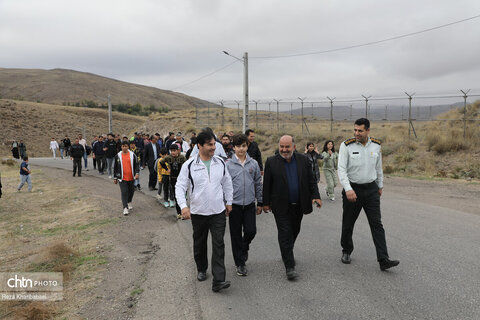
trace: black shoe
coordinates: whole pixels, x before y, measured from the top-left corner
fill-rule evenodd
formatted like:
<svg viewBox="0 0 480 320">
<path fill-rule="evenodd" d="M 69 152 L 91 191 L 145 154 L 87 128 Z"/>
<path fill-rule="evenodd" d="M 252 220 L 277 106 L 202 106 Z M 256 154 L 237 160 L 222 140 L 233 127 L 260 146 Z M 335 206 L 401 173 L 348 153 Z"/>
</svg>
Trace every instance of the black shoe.
<svg viewBox="0 0 480 320">
<path fill-rule="evenodd" d="M 223 289 L 229 288 L 230 286 L 230 281 L 225 281 L 221 282 L 217 282 L 212 284 L 212 291 L 217 292 L 218 292 Z"/>
<path fill-rule="evenodd" d="M 153 187 L 149 187 L 149 190 L 152 191 L 155 189 Z"/>
<path fill-rule="evenodd" d="M 137 187 L 138 191 L 141 191 L 141 186 L 139 184 Z"/>
<path fill-rule="evenodd" d="M 297 272 L 296 272 L 294 267 L 290 268 L 287 268 L 286 271 L 287 279 L 290 280 L 295 280 L 298 276 Z"/>
<path fill-rule="evenodd" d="M 154 186 L 152 190 L 157 190 L 159 189 L 155 187 Z"/>
<path fill-rule="evenodd" d="M 80 173 L 78 176 L 79 177 L 81 177 Z"/>
<path fill-rule="evenodd" d="M 205 281 L 207 278 L 206 272 L 199 271 L 197 274 L 197 280 L 200 281 Z"/>
<path fill-rule="evenodd" d="M 379 261 L 380 268 L 383 272 L 384 271 L 388 269 L 396 266 L 399 265 L 399 260 L 391 260 L 387 258 L 381 261 Z"/>
<path fill-rule="evenodd" d="M 238 276 L 246 276 L 248 275 L 248 271 L 245 265 L 241 266 L 237 266 L 236 268 L 236 272 Z"/>
<path fill-rule="evenodd" d="M 75 177 L 75 174 L 73 174 L 73 177 Z"/>
<path fill-rule="evenodd" d="M 350 264 L 351 263 L 351 259 L 350 254 L 346 253 L 343 253 L 342 257 L 341 259 L 342 263 L 346 264 Z"/>
</svg>

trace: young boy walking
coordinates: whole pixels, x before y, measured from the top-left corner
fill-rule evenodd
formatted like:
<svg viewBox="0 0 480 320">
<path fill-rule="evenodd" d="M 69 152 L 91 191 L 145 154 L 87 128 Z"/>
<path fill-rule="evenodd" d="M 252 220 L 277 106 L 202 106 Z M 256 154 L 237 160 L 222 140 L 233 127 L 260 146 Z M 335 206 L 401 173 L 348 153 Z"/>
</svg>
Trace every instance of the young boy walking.
<svg viewBox="0 0 480 320">
<path fill-rule="evenodd" d="M 21 181 L 17 189 L 19 192 L 22 188 L 23 186 L 27 181 L 28 187 L 28 192 L 31 192 L 32 188 L 31 176 L 31 172 L 30 167 L 28 163 L 28 156 L 24 156 L 26 157 L 23 157 L 23 162 L 21 163 L 20 170 L 20 177 Z"/>
<path fill-rule="evenodd" d="M 135 142 L 136 141 L 131 140 L 130 143 L 130 151 L 131 151 L 136 155 L 138 163 L 141 163 L 141 150 L 136 147 Z M 140 178 L 138 177 L 134 182 L 134 188 L 136 188 L 139 192 L 141 189 L 140 182 Z"/>
<path fill-rule="evenodd" d="M 256 160 L 250 157 L 247 153 L 248 148 L 247 144 L 248 140 L 247 136 L 243 134 L 238 134 L 233 137 L 233 149 L 235 153 L 230 160 L 225 163 L 232 180 L 233 190 L 233 201 L 232 210 L 229 216 L 229 224 L 233 255 L 237 271 L 237 275 L 242 276 L 248 276 L 248 271 L 245 264 L 248 259 L 249 246 L 256 234 L 256 215 L 261 214 L 262 208 L 262 182 L 260 168 Z"/>
<path fill-rule="evenodd" d="M 128 215 L 130 210 L 134 209 L 131 203 L 133 198 L 134 192 L 134 180 L 139 178 L 139 165 L 138 160 L 136 156 L 133 152 L 129 150 L 129 145 L 128 141 L 124 141 L 121 146 L 121 151 L 115 155 L 114 162 L 114 182 L 115 184 L 119 183 L 120 187 L 123 207 L 123 214 Z"/>
<path fill-rule="evenodd" d="M 157 200 L 161 203 L 161 198 L 162 188 L 164 191 L 164 202 L 163 204 L 165 208 L 169 208 L 169 202 L 168 198 L 171 193 L 169 190 L 169 167 L 163 168 L 160 162 L 163 159 L 169 154 L 166 148 L 162 147 L 159 152 L 161 156 L 157 160 L 155 168 L 156 168 L 159 187 L 158 185 Z"/>
<path fill-rule="evenodd" d="M 176 206 L 177 220 L 182 218 L 181 214 L 181 210 L 175 200 L 175 188 L 178 177 L 182 166 L 186 161 L 185 155 L 180 154 L 180 149 L 176 143 L 172 143 L 170 146 L 170 155 L 168 155 L 164 158 L 160 160 L 160 164 L 164 170 L 165 169 L 169 170 L 169 177 L 170 193 L 171 199 L 169 203 L 170 207 Z"/>
</svg>

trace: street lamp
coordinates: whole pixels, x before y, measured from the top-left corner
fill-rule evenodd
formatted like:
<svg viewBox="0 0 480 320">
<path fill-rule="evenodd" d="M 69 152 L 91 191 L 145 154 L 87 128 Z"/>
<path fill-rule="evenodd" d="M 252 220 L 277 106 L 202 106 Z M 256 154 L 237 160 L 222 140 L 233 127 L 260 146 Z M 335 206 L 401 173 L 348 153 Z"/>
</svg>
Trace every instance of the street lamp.
<svg viewBox="0 0 480 320">
<path fill-rule="evenodd" d="M 223 51 L 223 53 L 234 58 L 239 61 L 241 61 L 244 65 L 244 82 L 243 86 L 244 92 L 244 100 L 243 121 L 243 132 L 245 132 L 248 127 L 248 115 L 249 101 L 248 80 L 248 52 L 244 53 L 243 59 L 238 58 L 230 54 L 227 51 Z"/>
</svg>

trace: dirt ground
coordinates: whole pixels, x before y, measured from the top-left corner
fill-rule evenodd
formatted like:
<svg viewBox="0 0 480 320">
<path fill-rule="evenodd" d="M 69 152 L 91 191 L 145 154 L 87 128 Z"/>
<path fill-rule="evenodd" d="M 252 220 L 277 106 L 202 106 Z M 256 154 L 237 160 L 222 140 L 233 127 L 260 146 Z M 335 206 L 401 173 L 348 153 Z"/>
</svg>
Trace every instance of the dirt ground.
<svg viewBox="0 0 480 320">
<path fill-rule="evenodd" d="M 66 244 L 78 258 L 73 261 L 70 279 L 64 282 L 64 301 L 44 303 L 12 303 L 0 302 L 0 319 L 28 319 L 32 313 L 44 312 L 47 320 L 50 316 L 56 319 L 130 319 L 135 315 L 136 305 L 143 291 L 142 287 L 151 259 L 167 248 L 179 258 L 191 259 L 190 252 L 185 248 L 172 247 L 163 239 L 158 242 L 158 236 L 169 235 L 168 243 L 179 243 L 179 233 L 172 232 L 177 221 L 172 212 L 168 212 L 151 197 L 138 192 L 134 196 L 134 208 L 129 216 L 123 217 L 119 188 L 106 180 L 87 176 L 72 178 L 69 171 L 58 169 L 36 167 L 32 175 L 33 191 L 28 193 L 25 186 L 20 193 L 15 192 L 18 181 L 18 170 L 2 166 L 0 170 L 2 174 L 3 195 L 0 201 L 0 209 L 2 233 L 2 249 L 0 271 L 26 271 L 43 264 L 51 246 L 60 242 Z M 175 283 L 175 269 L 166 267 L 165 277 Z M 164 292 L 166 297 L 158 296 L 159 301 L 169 301 L 176 289 Z M 189 304 L 188 294 L 183 296 L 185 304 Z M 77 261 L 87 261 L 79 266 Z M 36 268 L 35 271 L 48 271 Z M 168 265 L 168 259 L 163 264 Z"/>
<path fill-rule="evenodd" d="M 164 305 L 164 315 L 155 315 L 165 319 L 182 318 L 201 318 L 201 309 L 196 298 L 191 249 L 183 244 L 184 240 L 178 231 L 178 223 L 190 223 L 176 220 L 172 210 L 168 211 L 159 205 L 154 198 L 137 192 L 134 197 L 132 214 L 126 217 L 122 216 L 119 188 L 107 180 L 85 175 L 81 178 L 72 178 L 70 171 L 41 167 L 33 172 L 33 193 L 23 191 L 17 194 L 14 189 L 18 181 L 17 169 L 1 167 L 4 196 L 0 200 L 0 209 L 2 233 L 9 241 L 2 243 L 1 265 L 0 272 L 37 264 L 42 253 L 53 244 L 62 241 L 81 257 L 92 257 L 87 262 L 72 269 L 70 278 L 66 283 L 64 300 L 56 303 L 40 303 L 41 307 L 52 308 L 51 317 L 58 319 L 131 319 L 149 315 L 148 310 L 137 310 L 137 306 L 147 292 L 156 292 L 155 300 Z M 448 180 L 439 181 L 386 177 L 385 188 L 390 193 L 396 193 L 407 199 L 413 199 L 438 206 L 451 208 L 464 212 L 480 214 L 480 184 Z M 30 304 L 24 303 L 15 305 L 0 303 L 0 316 L 11 319 L 20 319 L 18 310 L 26 310 Z M 156 290 L 144 282 L 154 274 L 161 279 L 162 289 Z"/>
</svg>

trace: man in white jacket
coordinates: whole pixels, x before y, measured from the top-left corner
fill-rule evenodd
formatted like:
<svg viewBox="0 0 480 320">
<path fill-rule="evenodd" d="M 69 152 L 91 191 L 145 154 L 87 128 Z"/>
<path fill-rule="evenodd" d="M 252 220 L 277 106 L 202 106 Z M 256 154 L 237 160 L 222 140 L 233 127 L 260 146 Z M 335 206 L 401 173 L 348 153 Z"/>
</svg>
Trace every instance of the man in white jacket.
<svg viewBox="0 0 480 320">
<path fill-rule="evenodd" d="M 197 138 L 199 153 L 183 164 L 176 184 L 175 191 L 177 202 L 181 209 L 183 219 L 192 219 L 194 250 L 194 257 L 198 271 L 197 280 L 204 281 L 207 277 L 206 272 L 208 267 L 207 246 L 208 231 L 212 235 L 212 272 L 213 278 L 212 289 L 215 293 L 230 286 L 230 282 L 225 280 L 225 269 L 224 258 L 225 252 L 224 237 L 226 225 L 226 218 L 232 210 L 233 192 L 232 181 L 224 161 L 219 157 L 214 155 L 215 151 L 215 137 L 211 132 L 202 131 Z M 189 191 L 190 208 L 187 204 L 185 193 Z"/>
<path fill-rule="evenodd" d="M 53 155 L 53 159 L 56 159 L 56 150 L 59 149 L 59 146 L 56 140 L 52 136 L 50 143 L 50 148 L 52 151 Z"/>
</svg>

